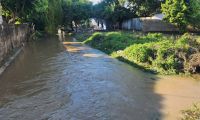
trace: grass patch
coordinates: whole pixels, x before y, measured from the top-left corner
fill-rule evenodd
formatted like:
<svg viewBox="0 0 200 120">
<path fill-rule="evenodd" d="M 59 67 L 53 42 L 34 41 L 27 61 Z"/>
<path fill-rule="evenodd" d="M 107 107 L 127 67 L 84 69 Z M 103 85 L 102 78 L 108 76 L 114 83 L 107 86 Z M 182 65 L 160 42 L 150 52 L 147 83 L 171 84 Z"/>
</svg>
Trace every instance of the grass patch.
<svg viewBox="0 0 200 120">
<path fill-rule="evenodd" d="M 79 33 L 71 33 L 73 34 L 69 35 L 75 38 L 79 41 L 82 42 L 89 38 L 93 33 L 89 32 L 91 33 L 87 32 L 83 32 Z"/>
<path fill-rule="evenodd" d="M 181 36 L 166 36 L 160 33 L 150 33 L 145 35 L 140 33 L 124 32 L 96 32 L 90 35 L 86 34 L 80 36 L 88 36 L 80 40 L 84 42 L 83 43 L 87 44 L 108 54 L 118 59 L 126 62 L 130 64 L 136 65 L 141 68 L 163 74 L 175 74 L 182 73 L 197 72 L 197 68 L 200 63 L 198 63 L 198 59 L 200 59 L 200 53 L 199 55 L 200 47 L 200 38 L 192 36 L 188 34 Z"/>
<path fill-rule="evenodd" d="M 195 104 L 190 108 L 186 110 L 183 110 L 182 113 L 182 119 L 180 120 L 199 120 L 200 118 L 200 103 L 196 103 L 198 104 Z"/>
</svg>

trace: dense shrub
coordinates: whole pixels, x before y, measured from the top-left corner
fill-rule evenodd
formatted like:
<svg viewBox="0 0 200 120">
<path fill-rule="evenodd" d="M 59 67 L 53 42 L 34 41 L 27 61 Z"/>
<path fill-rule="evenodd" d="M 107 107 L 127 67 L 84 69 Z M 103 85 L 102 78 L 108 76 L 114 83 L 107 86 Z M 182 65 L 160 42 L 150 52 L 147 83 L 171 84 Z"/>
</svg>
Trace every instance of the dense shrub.
<svg viewBox="0 0 200 120">
<path fill-rule="evenodd" d="M 144 63 L 145 63 L 146 67 L 150 67 L 152 69 L 156 70 L 157 72 L 168 73 L 176 73 L 177 63 L 175 55 L 174 43 L 172 41 L 161 39 L 160 40 L 156 40 L 153 42 L 151 42 L 143 44 L 136 44 L 132 45 L 124 50 L 125 58 L 131 61 L 133 61 L 139 64 Z"/>
<path fill-rule="evenodd" d="M 97 43 L 95 42 L 100 41 L 103 36 L 102 33 L 98 32 L 95 33 L 86 40 L 83 42 L 86 44 L 91 44 L 92 46 L 92 43 Z"/>
<path fill-rule="evenodd" d="M 199 64 L 195 62 L 196 66 L 191 66 L 194 65 L 194 64 L 190 62 L 191 60 L 195 58 L 191 56 L 195 56 L 200 50 L 200 43 L 199 43 L 197 38 L 188 34 L 184 34 L 184 35 L 179 37 L 175 36 L 174 37 L 170 36 L 167 37 L 160 33 L 150 33 L 146 35 L 139 35 L 138 37 L 137 33 L 121 32 L 106 32 L 102 33 L 98 32 L 99 33 L 95 33 L 90 37 L 83 42 L 87 44 L 88 44 L 109 54 L 113 56 L 114 57 L 119 57 L 127 60 L 130 62 L 135 63 L 146 68 L 146 69 L 150 69 L 163 74 L 175 74 L 183 72 L 195 72 L 196 69 L 193 68 L 198 67 Z M 176 39 L 172 38 L 176 37 Z"/>
<path fill-rule="evenodd" d="M 129 34 L 122 34 L 122 32 L 111 32 L 103 33 L 97 32 L 95 33 L 83 42 L 86 44 L 88 44 L 109 54 L 110 54 L 114 51 L 122 50 L 126 48 L 127 46 L 132 44 L 134 43 L 133 39 L 135 39 Z"/>
<path fill-rule="evenodd" d="M 130 60 L 144 63 L 149 61 L 149 59 L 153 53 L 153 50 L 150 46 L 150 44 L 144 44 L 146 45 L 140 44 L 135 44 L 125 49 L 124 54 L 125 54 L 127 59 L 131 59 Z"/>
</svg>

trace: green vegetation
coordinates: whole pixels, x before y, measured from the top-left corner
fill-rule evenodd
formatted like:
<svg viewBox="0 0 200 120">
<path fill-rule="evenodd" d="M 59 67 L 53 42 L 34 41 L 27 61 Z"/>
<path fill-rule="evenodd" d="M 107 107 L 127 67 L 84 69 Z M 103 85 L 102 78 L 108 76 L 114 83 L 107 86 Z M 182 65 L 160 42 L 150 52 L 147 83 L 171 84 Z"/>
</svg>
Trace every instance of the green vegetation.
<svg viewBox="0 0 200 120">
<path fill-rule="evenodd" d="M 162 4 L 162 11 L 165 15 L 165 20 L 178 26 L 183 31 L 185 30 L 188 25 L 190 25 L 195 28 L 200 28 L 200 1 L 198 0 L 166 0 L 164 4 Z"/>
<path fill-rule="evenodd" d="M 187 16 L 188 14 L 188 16 L 187 20 L 189 24 L 195 28 L 198 28 L 196 29 L 200 28 L 200 1 L 198 0 L 191 0 L 190 3 L 190 5 L 189 10 Z"/>
<path fill-rule="evenodd" d="M 80 27 L 87 26 L 88 26 L 89 23 L 89 19 L 92 15 L 92 3 L 88 0 L 64 0 L 66 1 L 63 5 L 64 20 L 64 24 L 66 27 L 70 27 L 71 30 L 74 31 L 73 26 L 75 26 L 77 32 L 78 25 L 79 27 L 82 26 Z"/>
<path fill-rule="evenodd" d="M 45 30 L 50 33 L 54 32 L 58 25 L 61 24 L 62 24 L 62 5 L 61 5 L 63 1 L 61 0 L 3 0 L 1 1 L 3 8 L 3 15 L 5 22 L 9 23 L 10 24 L 19 24 L 27 22 L 31 22 L 35 24 L 37 29 L 40 30 Z"/>
<path fill-rule="evenodd" d="M 71 36 L 75 38 L 79 41 L 82 42 L 89 38 L 91 36 L 92 36 L 93 33 L 91 32 L 92 33 L 88 32 L 81 32 L 77 33 L 73 33 L 69 36 Z"/>
<path fill-rule="evenodd" d="M 114 57 L 127 62 L 141 67 L 150 70 L 163 74 L 175 74 L 193 72 L 197 72 L 197 68 L 199 63 L 195 66 L 196 61 L 195 60 L 200 58 L 199 54 L 200 48 L 200 44 L 197 38 L 188 34 L 183 35 L 178 37 L 176 36 L 165 36 L 160 33 L 150 33 L 146 35 L 142 35 L 141 33 L 121 32 L 96 32 L 86 39 L 83 43 L 87 44 L 104 52 Z"/>
<path fill-rule="evenodd" d="M 92 4 L 89 0 L 1 0 L 2 5 L 3 9 L 3 14 L 4 21 L 10 24 L 19 24 L 28 22 L 29 23 L 34 23 L 37 30 L 45 31 L 49 33 L 55 33 L 58 27 L 65 25 L 66 29 L 68 27 L 73 29 L 73 23 L 76 26 L 80 25 L 88 21 L 91 16 L 91 12 Z"/>
<path fill-rule="evenodd" d="M 186 0 L 166 0 L 165 4 L 162 4 L 162 10 L 165 15 L 165 19 L 171 23 L 177 24 L 178 26 L 184 28 L 184 30 L 187 24 L 186 18 L 187 18 L 186 14 L 188 9 L 188 6 L 186 2 L 184 1 Z"/>
<path fill-rule="evenodd" d="M 68 31 L 74 31 L 74 27 L 77 32 L 79 28 L 87 28 L 90 24 L 90 18 L 94 18 L 101 25 L 104 20 L 108 30 L 118 29 L 122 29 L 122 24 L 125 20 L 136 17 L 144 17 L 151 16 L 162 11 L 165 15 L 165 20 L 176 25 L 180 27 L 183 32 L 188 25 L 196 29 L 200 27 L 200 0 L 164 0 L 166 1 L 158 0 L 102 0 L 99 4 L 94 5 L 88 0 L 1 0 L 2 5 L 3 9 L 3 16 L 4 20 L 8 23 L 16 24 L 20 24 L 25 22 L 34 23 L 36 27 L 36 29 L 49 32 L 50 33 L 54 33 L 58 27 Z"/>
<path fill-rule="evenodd" d="M 107 29 L 111 30 L 114 29 L 120 29 L 123 21 L 130 18 L 137 17 L 141 17 L 150 16 L 160 11 L 161 1 L 157 0 L 102 0 L 101 2 L 93 7 L 94 12 L 93 13 L 93 17 L 97 19 L 98 20 L 105 20 L 107 25 Z"/>
<path fill-rule="evenodd" d="M 195 104 L 190 108 L 186 110 L 183 110 L 182 113 L 183 116 L 181 120 L 199 120 L 200 118 L 200 103 L 196 103 L 198 104 Z"/>
</svg>

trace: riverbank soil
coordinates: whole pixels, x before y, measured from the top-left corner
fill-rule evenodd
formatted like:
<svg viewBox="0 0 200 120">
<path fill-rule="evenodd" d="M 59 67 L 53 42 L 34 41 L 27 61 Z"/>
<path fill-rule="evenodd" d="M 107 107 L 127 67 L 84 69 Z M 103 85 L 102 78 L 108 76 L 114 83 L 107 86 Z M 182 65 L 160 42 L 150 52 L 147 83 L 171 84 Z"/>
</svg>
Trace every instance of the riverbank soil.
<svg viewBox="0 0 200 120">
<path fill-rule="evenodd" d="M 66 41 L 61 44 L 57 38 L 51 37 L 52 38 L 47 37 L 42 39 L 28 44 L 21 53 L 0 77 L 0 119 L 5 120 L 9 120 L 13 119 L 18 120 L 42 120 L 46 119 L 53 120 L 133 120 L 175 120 L 179 118 L 180 114 L 180 110 L 184 109 L 190 106 L 191 104 L 200 100 L 200 83 L 189 78 L 178 77 L 174 76 L 158 76 L 140 71 L 140 70 L 110 57 L 100 51 L 79 43 L 77 42 Z"/>
</svg>

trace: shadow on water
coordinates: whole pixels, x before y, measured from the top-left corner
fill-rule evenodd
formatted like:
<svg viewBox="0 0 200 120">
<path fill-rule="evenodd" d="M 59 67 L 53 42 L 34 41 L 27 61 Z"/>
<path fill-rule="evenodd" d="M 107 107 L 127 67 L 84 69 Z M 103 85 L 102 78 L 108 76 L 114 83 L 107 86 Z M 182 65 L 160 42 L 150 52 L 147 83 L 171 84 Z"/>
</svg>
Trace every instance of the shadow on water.
<svg viewBox="0 0 200 120">
<path fill-rule="evenodd" d="M 162 78 L 152 74 L 143 72 L 135 68 L 110 57 L 99 51 L 91 48 L 80 43 L 67 41 L 63 42 L 64 48 L 57 38 L 53 37 L 47 37 L 38 41 L 29 43 L 24 49 L 23 51 L 8 68 L 0 78 L 0 119 L 7 120 L 13 119 L 22 120 L 41 120 L 46 119 L 53 120 L 57 119 L 64 120 L 158 120 L 169 119 L 177 117 L 177 111 L 175 112 L 177 106 L 167 109 L 168 101 L 173 95 L 176 96 L 173 90 L 169 92 L 169 89 L 175 90 L 181 94 L 181 92 L 188 94 L 191 92 L 183 91 L 178 91 L 175 86 L 170 88 L 170 87 L 177 83 L 171 82 L 171 84 L 160 82 Z M 178 102 L 185 104 L 186 103 L 190 103 L 191 100 L 175 98 L 169 103 L 174 103 L 180 105 Z M 199 85 L 191 87 L 195 88 L 195 94 L 198 94 Z M 174 115 L 172 118 L 166 117 L 169 113 Z M 186 87 L 186 82 L 183 86 L 187 89 L 191 89 Z M 175 104 L 169 104 L 172 106 Z"/>
<path fill-rule="evenodd" d="M 22 52 L 7 69 L 0 77 L 0 120 L 10 120 L 14 119 L 19 120 L 43 119 L 47 117 L 44 115 L 60 108 L 60 104 L 65 100 L 66 104 L 69 99 L 69 94 L 63 90 L 64 91 L 60 96 L 59 92 L 62 91 L 60 86 L 62 86 L 58 81 L 64 77 L 63 75 L 65 70 L 65 66 L 67 62 L 66 52 L 63 51 L 63 47 L 58 41 L 57 37 L 45 37 L 40 40 L 34 41 L 27 44 L 24 48 Z"/>
<path fill-rule="evenodd" d="M 21 93 L 25 92 L 29 89 L 37 87 L 40 88 L 43 86 L 44 82 L 45 81 L 39 80 L 40 75 L 43 75 L 51 71 L 47 71 L 50 70 L 50 66 L 45 66 L 48 64 L 46 60 L 50 59 L 60 52 L 62 51 L 61 46 L 56 40 L 51 40 L 42 38 L 44 39 L 36 42 L 31 42 L 24 48 L 22 52 L 16 59 L 0 77 L 0 83 L 1 81 L 0 88 L 0 98 L 2 98 L 2 96 L 9 96 L 9 95 L 14 93 L 17 95 L 21 95 Z M 52 38 L 50 39 L 54 39 L 56 38 Z M 28 85 L 25 83 L 29 83 Z"/>
</svg>

